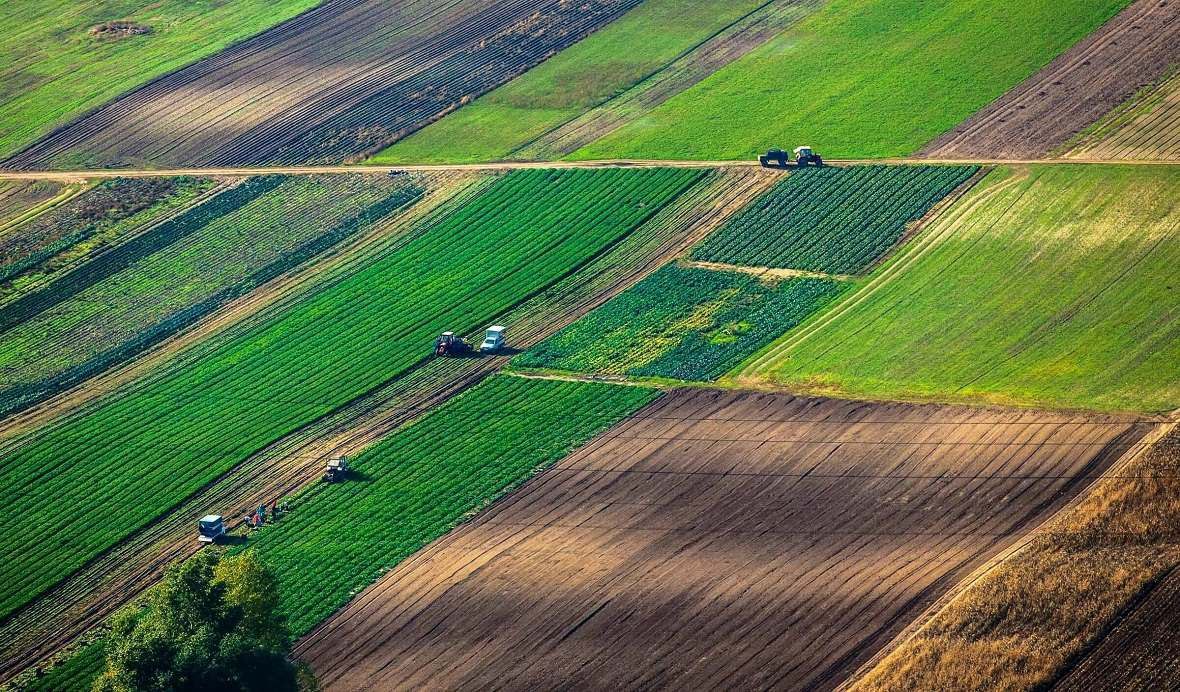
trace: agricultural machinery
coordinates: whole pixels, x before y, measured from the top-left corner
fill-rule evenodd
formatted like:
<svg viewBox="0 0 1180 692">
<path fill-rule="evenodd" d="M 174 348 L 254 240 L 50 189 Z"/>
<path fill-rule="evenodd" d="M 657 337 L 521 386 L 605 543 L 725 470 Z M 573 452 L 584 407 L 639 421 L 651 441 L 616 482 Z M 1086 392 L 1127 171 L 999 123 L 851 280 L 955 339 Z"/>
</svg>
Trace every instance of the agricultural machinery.
<svg viewBox="0 0 1180 692">
<path fill-rule="evenodd" d="M 443 333 L 434 341 L 434 355 L 446 357 L 462 357 L 476 352 L 475 348 L 463 339 L 448 331 Z M 505 344 L 504 334 L 506 327 L 497 325 L 488 328 L 483 341 L 478 348 L 478 354 L 494 354 L 502 350 Z"/>
<path fill-rule="evenodd" d="M 207 515 L 198 520 L 198 541 L 202 543 L 214 543 L 225 534 L 226 528 L 223 519 L 221 515 Z"/>
<path fill-rule="evenodd" d="M 792 164 L 791 157 L 786 151 L 776 148 L 768 150 L 766 154 L 758 156 L 760 165 L 767 168 L 786 168 Z M 822 157 L 814 152 L 810 146 L 802 146 L 794 148 L 794 167 L 805 167 L 809 165 L 813 165 L 818 167 L 823 165 Z"/>
<path fill-rule="evenodd" d="M 323 482 L 334 483 L 342 481 L 346 479 L 349 469 L 348 463 L 346 457 L 332 458 L 327 463 L 322 478 Z"/>
<path fill-rule="evenodd" d="M 504 347 L 504 335 L 505 327 L 501 326 L 492 326 L 486 330 L 485 338 L 479 349 L 481 353 L 487 353 L 489 354 L 498 352 Z"/>
</svg>

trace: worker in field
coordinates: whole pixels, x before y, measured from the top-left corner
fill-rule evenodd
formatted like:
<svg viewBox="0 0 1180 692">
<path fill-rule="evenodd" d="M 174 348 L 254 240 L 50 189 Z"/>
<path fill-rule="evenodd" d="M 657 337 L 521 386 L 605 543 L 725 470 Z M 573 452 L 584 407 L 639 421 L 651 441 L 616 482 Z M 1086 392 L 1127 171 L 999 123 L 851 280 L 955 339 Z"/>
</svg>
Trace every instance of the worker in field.
<svg viewBox="0 0 1180 692">
<path fill-rule="evenodd" d="M 257 514 L 258 518 L 258 524 L 261 525 L 265 523 L 266 515 L 266 507 L 264 502 L 258 506 Z"/>
</svg>

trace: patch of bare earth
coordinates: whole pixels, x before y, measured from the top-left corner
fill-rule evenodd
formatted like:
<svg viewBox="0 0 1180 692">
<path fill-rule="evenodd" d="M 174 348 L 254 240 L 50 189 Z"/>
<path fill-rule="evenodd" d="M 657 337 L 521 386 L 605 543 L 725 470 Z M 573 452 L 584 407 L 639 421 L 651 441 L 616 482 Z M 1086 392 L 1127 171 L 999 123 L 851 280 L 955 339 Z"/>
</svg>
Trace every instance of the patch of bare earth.
<svg viewBox="0 0 1180 692">
<path fill-rule="evenodd" d="M 1128 418 L 912 404 L 876 403 L 709 390 L 679 390 L 666 395 L 396 568 L 297 645 L 297 654 L 313 666 L 325 689 L 826 689 L 835 687 L 960 579 L 1042 521 L 1136 442 L 1147 427 Z"/>
<path fill-rule="evenodd" d="M 1058 148 L 1147 85 L 1154 83 L 1180 59 L 1180 3 L 1173 0 L 1137 0 L 1105 25 L 1003 96 L 923 148 L 917 156 L 936 158 L 987 158 L 1024 159 L 1041 157 Z"/>
</svg>

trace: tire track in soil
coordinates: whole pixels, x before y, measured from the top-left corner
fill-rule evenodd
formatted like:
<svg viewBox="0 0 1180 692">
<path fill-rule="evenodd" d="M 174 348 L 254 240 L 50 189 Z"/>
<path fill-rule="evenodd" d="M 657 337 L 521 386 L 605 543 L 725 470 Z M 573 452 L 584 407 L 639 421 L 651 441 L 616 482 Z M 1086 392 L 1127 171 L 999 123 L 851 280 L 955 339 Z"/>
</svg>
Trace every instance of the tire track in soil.
<svg viewBox="0 0 1180 692">
<path fill-rule="evenodd" d="M 199 550 L 192 538 L 192 520 L 212 508 L 223 508 L 234 531 L 241 522 L 231 509 L 255 506 L 260 500 L 286 496 L 319 479 L 324 461 L 332 456 L 357 453 L 393 429 L 502 368 L 509 357 L 465 359 L 432 359 L 320 420 L 271 445 L 60 584 L 0 625 L 0 683 L 67 646 L 153 583 L 164 567 Z M 777 179 L 777 175 L 753 168 L 714 171 L 664 208 L 612 250 L 497 320 L 512 325 L 512 345 L 527 348 L 634 284 L 708 234 Z M 170 370 L 250 325 L 249 320 L 213 340 L 202 336 L 197 349 L 169 362 Z M 100 400 L 103 389 L 82 396 L 91 403 Z M 291 298 L 264 306 L 267 314 L 272 312 Z M 41 424 L 50 414 L 43 413 L 35 420 Z M 31 426 L 33 421 L 23 421 L 23 430 Z"/>
<path fill-rule="evenodd" d="M 835 686 L 964 575 L 1015 541 L 1072 496 L 1090 474 L 1099 473 L 1145 432 L 1147 425 L 1125 416 L 1093 416 L 922 404 L 873 403 L 696 389 L 674 391 L 612 429 L 395 569 L 297 644 L 297 654 L 312 664 L 326 689 L 441 687 L 519 689 L 588 687 L 825 689 Z"/>
</svg>

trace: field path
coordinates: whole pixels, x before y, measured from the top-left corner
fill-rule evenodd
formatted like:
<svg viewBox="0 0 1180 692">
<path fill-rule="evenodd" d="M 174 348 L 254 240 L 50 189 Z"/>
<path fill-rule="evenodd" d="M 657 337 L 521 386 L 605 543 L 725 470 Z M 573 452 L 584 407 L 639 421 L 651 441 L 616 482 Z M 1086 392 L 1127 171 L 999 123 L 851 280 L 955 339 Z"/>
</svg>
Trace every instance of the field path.
<svg viewBox="0 0 1180 692">
<path fill-rule="evenodd" d="M 1041 522 L 1138 441 L 1151 425 L 1132 418 L 947 406 L 860 402 L 704 389 L 673 391 L 595 440 L 398 567 L 299 643 L 295 652 L 312 665 L 325 689 L 466 688 L 547 689 L 570 685 L 598 688 L 659 688 L 828 689 L 837 685 L 961 578 Z"/>
<path fill-rule="evenodd" d="M 581 161 L 509 161 L 488 163 L 381 166 L 366 165 L 326 166 L 224 167 L 151 169 L 103 169 L 68 171 L 50 170 L 26 171 L 0 170 L 0 180 L 45 180 L 75 183 L 80 181 L 120 177 L 216 176 L 245 176 L 271 174 L 291 175 L 336 173 L 379 174 L 406 172 L 502 171 L 525 169 L 618 168 L 747 168 L 758 167 L 757 161 L 738 160 L 720 161 L 692 160 L 605 159 Z M 884 158 L 880 159 L 825 159 L 826 164 L 840 166 L 867 165 L 928 165 L 932 164 L 993 166 L 1004 165 L 1102 165 L 1180 166 L 1180 161 L 1079 158 L 1030 159 L 1026 158 L 941 158 L 925 159 L 903 158 Z"/>
</svg>

